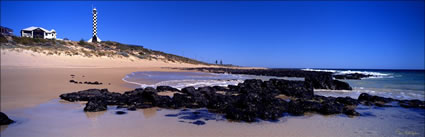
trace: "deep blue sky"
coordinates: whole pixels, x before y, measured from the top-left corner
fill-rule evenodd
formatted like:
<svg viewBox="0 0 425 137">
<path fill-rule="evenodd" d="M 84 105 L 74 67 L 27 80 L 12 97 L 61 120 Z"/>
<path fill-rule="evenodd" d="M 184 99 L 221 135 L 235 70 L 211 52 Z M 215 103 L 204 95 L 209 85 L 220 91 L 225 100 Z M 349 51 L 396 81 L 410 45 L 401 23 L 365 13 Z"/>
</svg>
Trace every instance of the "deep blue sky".
<svg viewBox="0 0 425 137">
<path fill-rule="evenodd" d="M 103 40 L 110 40 L 128 44 L 142 45 L 147 48 L 185 56 L 208 62 L 213 62 L 217 59 L 222 59 L 224 63 L 228 63 L 245 66 L 280 67 L 289 68 L 365 68 L 388 69 L 424 69 L 424 1 L 408 2 L 366 2 L 362 1 L 350 2 L 335 1 L 303 2 L 288 1 L 272 2 L 227 2 L 213 1 L 207 2 L 187 1 L 169 2 L 165 1 L 159 2 L 140 1 L 118 2 L 105 1 L 97 2 L 72 1 L 68 2 L 25 2 L 1 1 L 1 25 L 14 29 L 15 35 L 19 35 L 21 29 L 32 26 L 37 26 L 56 30 L 59 38 L 68 38 L 72 40 L 89 39 L 92 32 L 92 17 L 91 13 L 92 3 L 98 10 L 98 36 Z"/>
</svg>

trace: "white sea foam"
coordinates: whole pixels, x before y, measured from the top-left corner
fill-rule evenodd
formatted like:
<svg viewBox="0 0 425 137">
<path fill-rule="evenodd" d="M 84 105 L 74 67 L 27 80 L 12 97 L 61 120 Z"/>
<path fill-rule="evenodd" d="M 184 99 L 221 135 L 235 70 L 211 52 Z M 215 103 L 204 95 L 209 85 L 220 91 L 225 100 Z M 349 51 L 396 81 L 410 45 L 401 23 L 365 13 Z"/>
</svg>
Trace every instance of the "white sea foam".
<svg viewBox="0 0 425 137">
<path fill-rule="evenodd" d="M 221 86 L 236 85 L 243 82 L 246 79 L 255 79 L 268 80 L 272 78 L 292 80 L 304 80 L 304 78 L 288 77 L 283 77 L 261 76 L 248 75 L 230 74 L 217 74 L 213 73 L 193 72 L 183 72 L 175 73 L 177 72 L 172 73 L 164 72 L 134 72 L 125 76 L 122 80 L 128 83 L 134 84 L 138 85 L 143 88 L 148 87 L 166 86 L 170 86 L 179 89 L 190 86 L 192 86 L 196 88 L 206 86 Z M 148 84 L 141 79 L 147 80 L 151 80 L 156 81 Z"/>
<path fill-rule="evenodd" d="M 353 98 L 358 98 L 361 93 L 366 93 L 379 96 L 392 98 L 404 100 L 402 99 L 415 99 L 424 100 L 424 95 L 417 92 L 418 91 L 410 90 L 393 89 L 373 88 L 360 88 L 354 87 L 354 89 L 352 90 L 336 90 L 320 89 L 316 89 L 314 90 L 315 94 L 326 96 L 341 97 L 345 97 L 347 96 Z"/>
<path fill-rule="evenodd" d="M 367 78 L 393 78 L 392 74 L 382 73 L 378 72 L 362 71 L 343 70 L 334 70 L 318 69 L 312 69 L 306 68 L 308 69 L 301 69 L 305 71 L 309 71 L 326 72 L 330 72 L 335 74 L 333 75 L 338 75 L 351 74 L 355 74 L 355 73 L 367 75 L 371 75 L 372 76 Z"/>
<path fill-rule="evenodd" d="M 199 80 L 190 79 L 186 80 L 171 80 L 163 81 L 153 84 L 145 84 L 134 82 L 130 82 L 134 84 L 140 85 L 140 87 L 144 88 L 148 87 L 152 87 L 156 88 L 158 86 L 168 86 L 179 89 L 183 89 L 181 88 L 192 86 L 196 88 L 207 86 L 221 86 L 236 85 L 243 82 L 243 80 Z"/>
</svg>

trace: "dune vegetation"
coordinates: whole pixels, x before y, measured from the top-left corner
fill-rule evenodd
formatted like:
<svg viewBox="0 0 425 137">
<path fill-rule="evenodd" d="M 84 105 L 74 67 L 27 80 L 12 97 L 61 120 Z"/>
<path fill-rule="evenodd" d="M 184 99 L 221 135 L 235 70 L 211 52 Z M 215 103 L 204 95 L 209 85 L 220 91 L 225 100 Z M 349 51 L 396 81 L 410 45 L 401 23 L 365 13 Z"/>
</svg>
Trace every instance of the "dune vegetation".
<svg viewBox="0 0 425 137">
<path fill-rule="evenodd" d="M 210 65 L 207 63 L 185 57 L 154 50 L 148 49 L 138 45 L 130 45 L 112 41 L 103 41 L 99 43 L 89 43 L 83 40 L 78 41 L 62 40 L 53 40 L 32 38 L 9 36 L 0 36 L 0 45 L 1 49 L 7 49 L 19 51 L 28 50 L 49 55 L 58 55 L 75 56 L 77 55 L 87 57 L 101 57 L 124 58 L 135 58 L 151 60 L 158 60 L 166 62 L 178 62 L 192 64 L 197 64 Z"/>
</svg>

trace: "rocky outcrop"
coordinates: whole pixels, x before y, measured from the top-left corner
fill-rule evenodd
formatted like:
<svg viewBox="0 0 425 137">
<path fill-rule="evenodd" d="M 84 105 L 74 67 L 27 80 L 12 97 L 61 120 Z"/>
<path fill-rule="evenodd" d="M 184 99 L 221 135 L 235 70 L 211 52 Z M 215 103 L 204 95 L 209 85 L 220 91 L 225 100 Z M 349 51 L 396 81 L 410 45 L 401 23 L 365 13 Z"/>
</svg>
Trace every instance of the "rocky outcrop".
<svg viewBox="0 0 425 137">
<path fill-rule="evenodd" d="M 157 86 L 157 88 L 156 88 L 158 92 L 167 91 L 180 91 L 178 89 L 168 86 Z"/>
<path fill-rule="evenodd" d="M 12 123 L 14 123 L 14 121 L 10 119 L 7 115 L 2 112 L 0 112 L 0 125 L 8 125 Z"/>
<path fill-rule="evenodd" d="M 75 80 L 71 80 L 68 82 L 76 84 L 82 84 L 97 85 L 102 85 L 103 83 L 97 81 L 91 82 L 90 81 L 80 82 Z"/>
<path fill-rule="evenodd" d="M 100 99 L 92 99 L 94 100 L 89 100 L 84 109 L 84 111 L 89 112 L 95 112 L 107 110 L 107 105 L 105 101 L 106 100 Z"/>
<path fill-rule="evenodd" d="M 291 81 L 280 79 L 272 79 L 265 81 L 254 79 L 249 79 L 235 86 L 230 85 L 227 87 L 203 87 L 197 88 L 191 87 L 187 87 L 180 90 L 168 87 L 157 87 L 156 89 L 151 87 L 141 88 L 126 92 L 122 94 L 118 93 L 110 92 L 106 89 L 92 89 L 59 95 L 62 99 L 70 101 L 88 101 L 84 110 L 92 112 L 97 111 L 103 111 L 107 109 L 107 105 L 116 105 L 120 108 L 125 108 L 132 110 L 155 107 L 174 109 L 185 108 L 206 108 L 212 112 L 224 114 L 227 119 L 251 122 L 259 120 L 275 120 L 283 116 L 284 112 L 294 115 L 302 115 L 306 112 L 312 112 L 325 115 L 336 114 L 343 114 L 351 116 L 356 116 L 360 114 L 354 110 L 360 103 L 365 105 L 388 106 L 387 103 L 394 101 L 398 101 L 401 107 L 407 107 L 424 108 L 424 101 L 414 100 L 398 100 L 371 95 L 364 93 L 360 95 L 358 99 L 354 99 L 349 97 L 327 97 L 318 95 L 314 95 L 312 83 L 304 81 Z M 173 97 L 157 95 L 158 91 L 168 91 L 172 90 L 176 92 Z M 346 85 L 337 83 L 336 90 L 341 86 L 348 86 Z M 288 98 L 279 98 L 284 95 Z M 216 91 L 224 91 L 224 93 L 219 93 Z"/>
<path fill-rule="evenodd" d="M 410 108 L 420 108 L 425 109 L 425 101 L 421 101 L 416 99 L 414 100 L 401 100 L 389 98 L 376 96 L 370 95 L 366 93 L 362 93 L 358 98 L 358 101 L 363 104 L 365 105 L 369 105 L 384 106 L 391 106 L 393 105 L 388 105 L 388 103 L 393 102 L 398 102 L 398 103 L 401 107 Z"/>
</svg>

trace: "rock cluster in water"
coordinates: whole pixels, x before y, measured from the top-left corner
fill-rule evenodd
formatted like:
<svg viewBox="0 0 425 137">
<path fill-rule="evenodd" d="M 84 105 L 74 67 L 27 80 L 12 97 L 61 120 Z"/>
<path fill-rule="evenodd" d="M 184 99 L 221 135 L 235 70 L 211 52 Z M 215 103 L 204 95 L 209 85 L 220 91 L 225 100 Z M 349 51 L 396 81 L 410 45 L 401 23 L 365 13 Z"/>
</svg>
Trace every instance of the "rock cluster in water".
<svg viewBox="0 0 425 137">
<path fill-rule="evenodd" d="M 305 81 L 311 83 L 314 89 L 319 89 L 343 90 L 352 90 L 352 88 L 347 83 L 337 80 L 333 80 L 334 76 L 332 72 L 325 72 L 309 71 L 305 71 L 298 69 L 243 69 L 221 68 L 183 68 L 185 70 L 192 70 L 208 72 L 213 73 L 217 73 L 240 74 L 252 75 L 265 76 L 288 77 L 304 77 Z"/>
<path fill-rule="evenodd" d="M 365 93 L 361 94 L 359 98 L 355 99 L 348 97 L 327 97 L 313 94 L 314 83 L 307 81 L 291 81 L 280 79 L 271 79 L 268 81 L 264 81 L 253 79 L 243 81 L 236 86 L 230 85 L 227 87 L 213 86 L 215 87 L 201 87 L 197 89 L 193 87 L 187 87 L 180 90 L 166 86 L 158 86 L 156 89 L 151 87 L 137 89 L 123 93 L 110 92 L 106 89 L 93 89 L 63 94 L 59 98 L 69 101 L 88 101 L 83 111 L 103 111 L 107 109 L 107 105 L 115 105 L 119 108 L 125 108 L 132 110 L 155 107 L 174 109 L 185 108 L 206 108 L 212 112 L 224 114 L 227 119 L 251 122 L 259 119 L 266 120 L 276 120 L 281 117 L 286 113 L 294 115 L 302 115 L 306 112 L 314 112 L 325 115 L 342 113 L 348 115 L 355 116 L 360 114 L 354 110 L 358 104 L 384 106 L 388 103 L 394 101 L 398 101 L 401 107 L 410 107 L 425 108 L 424 101 L 414 100 L 398 100 L 369 95 Z M 176 91 L 172 97 L 158 95 L 158 92 L 165 91 Z M 285 100 L 282 96 L 288 97 Z"/>
<path fill-rule="evenodd" d="M 75 80 L 71 80 L 68 82 L 76 84 L 82 84 L 97 85 L 102 85 L 103 83 L 96 81 L 92 82 L 88 81 L 83 82 L 79 81 L 81 82 Z"/>
</svg>

